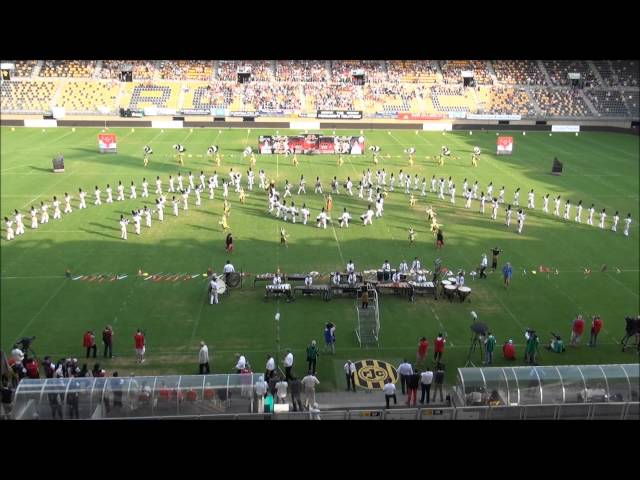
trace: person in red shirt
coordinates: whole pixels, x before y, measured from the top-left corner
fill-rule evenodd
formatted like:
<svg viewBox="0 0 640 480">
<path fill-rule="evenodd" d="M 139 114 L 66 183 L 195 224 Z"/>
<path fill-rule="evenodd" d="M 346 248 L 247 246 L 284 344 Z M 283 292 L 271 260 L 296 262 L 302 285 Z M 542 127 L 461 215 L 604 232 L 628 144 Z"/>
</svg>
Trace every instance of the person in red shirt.
<svg viewBox="0 0 640 480">
<path fill-rule="evenodd" d="M 515 360 L 516 356 L 515 347 L 512 341 L 512 339 L 509 339 L 503 346 L 503 354 L 505 359 L 508 360 Z"/>
<path fill-rule="evenodd" d="M 434 361 L 440 362 L 442 358 L 442 353 L 443 355 L 444 351 L 446 340 L 442 333 L 439 333 L 437 338 L 435 339 L 434 346 L 435 352 L 434 357 Z"/>
<path fill-rule="evenodd" d="M 86 358 L 90 357 L 91 350 L 93 350 L 93 358 L 96 358 L 97 352 L 97 347 L 95 341 L 95 335 L 93 331 L 88 331 L 84 334 L 83 341 L 83 345 L 86 349 Z"/>
<path fill-rule="evenodd" d="M 144 356 L 146 348 L 145 339 L 144 334 L 139 328 L 134 336 L 135 347 L 137 355 L 137 360 L 140 364 L 145 362 Z"/>
<path fill-rule="evenodd" d="M 417 354 L 417 363 L 421 364 L 425 361 L 429 344 L 426 338 L 427 337 L 421 337 L 420 341 L 419 342 Z"/>
<path fill-rule="evenodd" d="M 594 315 L 592 321 L 591 334 L 590 341 L 588 346 L 595 347 L 596 345 L 597 337 L 602 328 L 603 323 L 599 315 Z"/>
<path fill-rule="evenodd" d="M 39 365 L 36 359 L 32 358 L 33 359 L 30 359 L 25 363 L 26 373 L 27 378 L 32 379 L 36 379 L 40 378 L 39 371 Z"/>
<path fill-rule="evenodd" d="M 576 348 L 579 342 L 584 330 L 584 321 L 582 315 L 578 315 L 576 319 L 573 322 L 572 326 L 571 339 L 570 344 Z"/>
</svg>

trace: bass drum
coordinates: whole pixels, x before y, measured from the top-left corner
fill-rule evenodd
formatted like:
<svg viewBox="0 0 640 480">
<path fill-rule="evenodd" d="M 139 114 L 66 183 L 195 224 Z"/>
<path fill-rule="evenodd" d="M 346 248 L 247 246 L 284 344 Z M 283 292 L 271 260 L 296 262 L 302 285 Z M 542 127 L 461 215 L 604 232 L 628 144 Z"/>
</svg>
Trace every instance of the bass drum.
<svg viewBox="0 0 640 480">
<path fill-rule="evenodd" d="M 241 282 L 241 274 L 237 272 L 234 272 L 229 274 L 228 279 L 228 287 L 230 288 L 234 288 L 239 286 Z"/>
</svg>

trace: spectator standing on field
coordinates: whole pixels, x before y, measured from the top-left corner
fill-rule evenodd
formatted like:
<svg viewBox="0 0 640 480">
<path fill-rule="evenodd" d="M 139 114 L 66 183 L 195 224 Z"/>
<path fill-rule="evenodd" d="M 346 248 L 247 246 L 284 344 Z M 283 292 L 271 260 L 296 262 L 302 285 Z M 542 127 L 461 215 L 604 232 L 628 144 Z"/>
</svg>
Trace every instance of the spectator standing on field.
<svg viewBox="0 0 640 480">
<path fill-rule="evenodd" d="M 86 349 L 86 358 L 89 358 L 92 350 L 93 352 L 93 358 L 96 358 L 97 352 L 97 348 L 95 340 L 95 335 L 93 331 L 89 330 L 84 334 L 83 341 L 83 345 Z"/>
<path fill-rule="evenodd" d="M 443 363 L 438 363 L 435 369 L 434 377 L 434 381 L 435 387 L 433 396 L 434 402 L 438 392 L 440 393 L 440 402 L 443 402 L 443 387 L 445 375 L 445 367 Z"/>
<path fill-rule="evenodd" d="M 578 315 L 576 319 L 572 322 L 572 327 L 570 346 L 577 347 L 583 333 L 584 329 L 584 320 L 582 315 Z"/>
<path fill-rule="evenodd" d="M 347 361 L 344 365 L 344 370 L 346 379 L 347 387 L 348 392 L 351 388 L 356 393 L 355 382 L 355 377 L 356 369 L 355 365 L 351 360 L 347 360 Z"/>
<path fill-rule="evenodd" d="M 596 346 L 597 337 L 601 330 L 603 325 L 603 323 L 599 315 L 595 315 L 592 320 L 591 333 L 590 341 L 588 346 L 592 347 Z"/>
<path fill-rule="evenodd" d="M 137 363 L 144 363 L 145 359 L 144 357 L 146 350 L 146 345 L 145 336 L 143 332 L 139 328 L 134 336 L 134 341 L 136 352 L 136 359 Z"/>
<path fill-rule="evenodd" d="M 102 335 L 104 347 L 103 357 L 107 358 L 107 350 L 109 355 L 109 358 L 113 358 L 112 350 L 113 334 L 113 330 L 111 326 L 107 325 L 103 331 Z"/>
<path fill-rule="evenodd" d="M 430 391 L 434 376 L 433 371 L 432 373 L 427 365 L 426 370 L 421 373 L 420 379 L 421 389 L 421 398 L 420 403 L 423 404 L 425 403 L 425 397 L 428 405 L 430 402 Z"/>
<path fill-rule="evenodd" d="M 315 375 L 316 371 L 316 366 L 318 355 L 319 355 L 317 347 L 316 340 L 312 340 L 311 344 L 307 348 L 307 352 L 306 350 L 307 355 L 308 369 L 310 371 Z"/>
</svg>

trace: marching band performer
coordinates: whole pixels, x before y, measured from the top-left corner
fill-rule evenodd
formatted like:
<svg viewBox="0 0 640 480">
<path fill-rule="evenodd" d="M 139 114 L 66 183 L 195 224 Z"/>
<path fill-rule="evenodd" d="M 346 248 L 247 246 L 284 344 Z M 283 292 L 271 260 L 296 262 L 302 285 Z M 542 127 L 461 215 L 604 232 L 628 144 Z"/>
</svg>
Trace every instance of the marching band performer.
<svg viewBox="0 0 640 480">
<path fill-rule="evenodd" d="M 14 239 L 13 221 L 8 219 L 10 218 L 5 216 L 4 218 L 6 226 L 6 240 L 9 241 L 13 239 Z"/>
<path fill-rule="evenodd" d="M 351 218 L 351 216 L 347 211 L 346 207 L 344 207 L 344 210 L 340 218 L 340 227 L 343 228 L 343 227 L 348 228 L 349 226 L 349 221 Z"/>
<path fill-rule="evenodd" d="M 172 199 L 172 204 L 174 216 L 178 216 L 179 214 L 179 202 L 174 195 Z"/>
<path fill-rule="evenodd" d="M 570 200 L 568 199 L 565 204 L 565 208 L 564 212 L 563 219 L 568 220 L 569 220 L 570 208 Z"/>
<path fill-rule="evenodd" d="M 31 222 L 31 228 L 33 229 L 38 229 L 38 225 L 37 212 L 33 205 L 30 210 Z M 16 221 L 18 224 L 18 215 L 22 216 L 16 211 Z"/>
<path fill-rule="evenodd" d="M 506 210 L 506 219 L 505 219 L 507 228 L 508 227 L 510 227 L 511 219 L 512 214 L 511 205 L 508 205 L 508 207 Z"/>
<path fill-rule="evenodd" d="M 147 198 L 149 197 L 148 188 L 148 183 L 146 180 L 146 178 L 143 178 L 142 185 L 141 183 L 142 189 L 141 198 Z"/>
<path fill-rule="evenodd" d="M 64 196 L 65 205 L 64 212 L 65 214 L 73 212 L 70 204 L 71 198 L 71 197 L 66 191 L 65 194 L 65 198 Z"/>
<path fill-rule="evenodd" d="M 416 235 L 414 230 L 410 225 L 408 233 L 409 244 L 411 245 L 415 243 L 415 239 Z"/>
<path fill-rule="evenodd" d="M 616 211 L 613 218 L 613 224 L 611 229 L 613 232 L 617 232 L 617 227 L 619 220 L 619 213 L 620 212 Z"/>
<path fill-rule="evenodd" d="M 532 190 L 528 193 L 528 204 L 527 208 L 533 209 L 535 208 L 534 203 L 534 189 L 530 189 Z"/>
<path fill-rule="evenodd" d="M 544 196 L 543 201 L 543 207 L 542 209 L 544 213 L 548 213 L 549 195 L 548 193 Z"/>
<path fill-rule="evenodd" d="M 79 209 L 86 209 L 87 207 L 85 202 L 85 198 L 86 194 L 80 187 L 79 189 L 79 198 L 80 200 Z"/>
<path fill-rule="evenodd" d="M 124 218 L 125 217 L 121 214 L 120 220 L 119 222 L 121 229 L 121 239 L 126 240 L 127 240 L 127 226 L 129 222 L 129 220 Z"/>
<path fill-rule="evenodd" d="M 130 199 L 135 199 L 137 198 L 136 191 L 136 186 L 133 181 L 131 181 L 130 192 L 129 200 Z"/>
<path fill-rule="evenodd" d="M 371 210 L 371 205 L 369 204 L 367 211 L 362 215 L 360 217 L 363 221 L 363 226 L 366 226 L 367 224 L 372 225 L 372 220 L 374 213 L 372 209 Z"/>
<path fill-rule="evenodd" d="M 109 203 L 113 203 L 112 190 L 112 189 L 110 186 L 110 184 L 107 184 L 106 189 L 107 198 L 106 199 L 106 203 L 111 204 Z"/>
<path fill-rule="evenodd" d="M 303 217 L 303 225 L 306 225 L 309 217 L 310 213 L 309 209 L 307 208 L 305 203 L 303 203 L 303 206 L 300 211 Z"/>
<path fill-rule="evenodd" d="M 554 201 L 555 203 L 554 215 L 557 216 L 561 215 L 559 213 L 559 212 L 561 201 L 561 195 L 558 195 Z"/>
<path fill-rule="evenodd" d="M 593 224 L 593 217 L 595 212 L 595 208 L 593 202 L 591 206 L 589 209 L 589 217 L 587 221 L 587 224 L 592 226 Z"/>
<path fill-rule="evenodd" d="M 325 207 L 322 207 L 322 209 L 321 213 L 317 216 L 316 221 L 317 219 L 317 227 L 326 229 L 327 227 L 327 219 L 328 217 L 326 212 L 325 211 Z"/>
<path fill-rule="evenodd" d="M 144 167 L 147 167 L 148 165 L 148 156 L 154 153 L 150 146 L 146 145 L 144 148 L 144 157 L 143 164 L 144 162 Z"/>
<path fill-rule="evenodd" d="M 400 264 L 399 265 L 398 270 L 399 272 L 404 274 L 408 273 L 409 269 L 408 265 L 406 261 L 407 260 L 402 260 Z"/>
<path fill-rule="evenodd" d="M 631 213 L 628 213 L 627 217 L 624 219 L 625 225 L 624 232 L 623 232 L 625 236 L 629 236 L 629 232 L 631 223 L 632 221 L 631 217 Z"/>
<path fill-rule="evenodd" d="M 574 220 L 578 223 L 581 223 L 581 216 L 583 208 L 582 204 L 582 200 L 580 200 L 577 205 L 577 209 L 576 216 Z"/>
<path fill-rule="evenodd" d="M 517 216 L 518 225 L 518 229 L 517 233 L 520 234 L 522 233 L 523 225 L 524 225 L 525 215 L 522 210 L 521 208 L 518 212 L 518 218 Z"/>
</svg>

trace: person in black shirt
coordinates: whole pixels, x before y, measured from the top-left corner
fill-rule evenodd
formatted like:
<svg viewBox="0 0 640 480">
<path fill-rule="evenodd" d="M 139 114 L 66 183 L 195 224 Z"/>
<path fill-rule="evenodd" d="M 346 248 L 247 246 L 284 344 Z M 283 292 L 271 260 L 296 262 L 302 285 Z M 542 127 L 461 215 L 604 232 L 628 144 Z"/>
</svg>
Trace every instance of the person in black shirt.
<svg viewBox="0 0 640 480">
<path fill-rule="evenodd" d="M 443 248 L 444 243 L 442 230 L 440 229 L 438 229 L 437 236 L 437 248 L 439 249 Z"/>
<path fill-rule="evenodd" d="M 229 233 L 226 238 L 226 251 L 230 253 L 233 251 L 233 238 L 231 233 Z"/>
<path fill-rule="evenodd" d="M 498 262 L 498 257 L 502 250 L 501 251 L 498 247 L 494 247 L 492 250 L 493 257 L 492 258 L 492 270 L 496 271 Z"/>
</svg>

